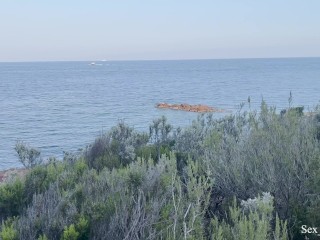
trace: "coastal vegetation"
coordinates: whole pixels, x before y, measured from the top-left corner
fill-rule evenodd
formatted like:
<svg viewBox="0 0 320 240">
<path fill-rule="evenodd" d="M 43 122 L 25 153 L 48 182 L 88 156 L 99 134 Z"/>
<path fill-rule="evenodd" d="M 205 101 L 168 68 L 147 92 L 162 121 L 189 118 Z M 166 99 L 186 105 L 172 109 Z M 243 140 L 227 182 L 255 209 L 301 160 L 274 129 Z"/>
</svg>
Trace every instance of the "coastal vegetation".
<svg viewBox="0 0 320 240">
<path fill-rule="evenodd" d="M 313 115 L 307 116 L 303 113 L 303 108 L 290 108 L 280 113 L 262 101 L 260 111 L 242 111 L 216 120 L 212 114 L 201 115 L 186 129 L 174 129 L 164 117 L 153 121 L 147 134 L 139 132 L 122 122 L 97 138 L 94 142 L 78 154 L 66 153 L 63 160 L 52 158 L 40 162 L 39 151 L 21 142 L 17 142 L 16 149 L 19 158 L 29 170 L 25 177 L 12 179 L 0 185 L 0 240 L 26 239 L 208 239 L 218 240 L 227 239 L 253 240 L 268 239 L 317 239 L 317 235 L 313 233 L 305 234 L 301 232 L 302 225 L 315 228 L 320 226 L 320 111 L 316 108 Z"/>
</svg>

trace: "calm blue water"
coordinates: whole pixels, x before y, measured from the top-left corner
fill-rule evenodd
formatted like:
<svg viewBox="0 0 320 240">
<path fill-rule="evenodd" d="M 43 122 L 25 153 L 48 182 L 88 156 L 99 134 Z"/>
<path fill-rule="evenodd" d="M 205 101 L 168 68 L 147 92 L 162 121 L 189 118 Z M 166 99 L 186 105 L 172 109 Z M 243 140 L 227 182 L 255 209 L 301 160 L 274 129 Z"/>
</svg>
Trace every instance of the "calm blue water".
<svg viewBox="0 0 320 240">
<path fill-rule="evenodd" d="M 171 61 L 99 62 L 103 65 L 90 66 L 88 62 L 14 63 L 0 63 L 0 169 L 20 166 L 14 151 L 14 145 L 17 140 L 22 140 L 40 149 L 44 157 L 53 156 L 62 156 L 63 151 L 74 151 L 85 146 L 93 141 L 97 135 L 115 125 L 119 120 L 123 120 L 135 129 L 147 131 L 149 125 L 154 118 L 165 115 L 174 126 L 184 126 L 190 124 L 192 120 L 196 118 L 197 113 L 182 112 L 169 110 L 159 110 L 154 107 L 157 102 L 204 104 L 224 109 L 235 111 L 241 102 L 246 102 L 249 95 L 253 108 L 258 108 L 263 97 L 269 105 L 276 105 L 278 109 L 287 107 L 289 94 L 292 90 L 294 105 L 303 105 L 312 109 L 320 100 L 320 58 L 291 59 L 212 60 Z"/>
</svg>

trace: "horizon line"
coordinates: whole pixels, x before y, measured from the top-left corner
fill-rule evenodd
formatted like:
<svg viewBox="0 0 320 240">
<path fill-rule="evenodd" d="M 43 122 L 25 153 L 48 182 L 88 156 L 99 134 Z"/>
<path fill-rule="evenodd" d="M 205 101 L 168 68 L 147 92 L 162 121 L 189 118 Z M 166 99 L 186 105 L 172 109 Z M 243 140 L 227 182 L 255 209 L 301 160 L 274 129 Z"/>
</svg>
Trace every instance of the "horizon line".
<svg viewBox="0 0 320 240">
<path fill-rule="evenodd" d="M 282 56 L 284 57 L 241 57 L 219 58 L 184 58 L 178 59 L 180 58 L 174 59 L 108 59 L 110 60 L 105 59 L 95 60 L 91 59 L 83 60 L 29 60 L 19 61 L 21 60 L 15 61 L 0 61 L 0 63 L 40 63 L 61 62 L 129 62 L 150 61 L 191 61 L 212 60 L 248 60 L 253 59 L 251 60 L 258 59 L 291 59 L 316 58 L 320 58 L 320 56 L 300 56 L 288 57 Z"/>
</svg>

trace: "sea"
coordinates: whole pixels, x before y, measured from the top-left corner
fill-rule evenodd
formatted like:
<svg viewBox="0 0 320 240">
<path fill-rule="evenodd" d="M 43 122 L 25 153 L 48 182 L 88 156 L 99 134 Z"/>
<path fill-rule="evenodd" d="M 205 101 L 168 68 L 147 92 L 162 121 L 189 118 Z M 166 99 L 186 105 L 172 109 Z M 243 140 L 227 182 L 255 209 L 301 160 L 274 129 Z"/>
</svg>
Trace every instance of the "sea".
<svg viewBox="0 0 320 240">
<path fill-rule="evenodd" d="M 189 126 L 199 113 L 159 109 L 154 107 L 159 102 L 174 103 L 202 104 L 225 110 L 225 113 L 214 113 L 214 117 L 220 118 L 227 114 L 237 113 L 243 103 L 247 105 L 250 97 L 250 108 L 259 111 L 262 99 L 270 106 L 275 106 L 278 111 L 289 106 L 290 92 L 292 96 L 291 106 L 305 106 L 305 111 L 312 111 L 320 102 L 320 58 L 278 58 L 276 59 L 244 59 L 153 61 L 113 61 L 41 62 L 0 63 L 0 170 L 21 166 L 14 148 L 17 141 L 23 141 L 27 144 L 40 150 L 44 159 L 54 156 L 62 159 L 64 152 L 77 153 L 93 142 L 96 137 L 107 131 L 121 120 L 138 131 L 147 131 L 153 120 L 164 115 L 175 128 Z"/>
</svg>

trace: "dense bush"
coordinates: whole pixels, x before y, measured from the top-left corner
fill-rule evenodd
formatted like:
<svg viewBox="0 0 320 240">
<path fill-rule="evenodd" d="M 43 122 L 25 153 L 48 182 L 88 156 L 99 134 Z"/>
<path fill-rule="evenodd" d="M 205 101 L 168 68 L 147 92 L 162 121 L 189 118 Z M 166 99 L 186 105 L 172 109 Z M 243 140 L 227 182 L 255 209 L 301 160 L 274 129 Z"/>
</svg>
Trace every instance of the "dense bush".
<svg viewBox="0 0 320 240">
<path fill-rule="evenodd" d="M 24 207 L 24 195 L 25 187 L 24 183 L 20 180 L 19 179 L 15 179 L 15 180 L 8 183 L 4 185 L 0 185 L 0 221 L 8 217 L 18 216 L 21 212 L 23 207 Z"/>
<path fill-rule="evenodd" d="M 242 209 L 238 207 L 235 198 L 233 206 L 229 208 L 229 223 L 223 222 L 219 222 L 216 218 L 212 220 L 213 231 L 212 232 L 212 239 L 217 240 L 227 239 L 248 240 L 262 240 L 267 239 L 284 240 L 288 239 L 286 222 L 280 221 L 277 214 L 275 221 L 275 227 L 272 229 L 273 211 L 273 197 L 268 193 L 263 193 L 263 197 L 259 196 L 256 198 L 241 202 Z"/>
<path fill-rule="evenodd" d="M 260 112 L 240 112 L 217 120 L 211 115 L 201 115 L 189 128 L 173 130 L 164 117 L 156 120 L 150 125 L 150 134 L 140 133 L 122 123 L 103 134 L 78 157 L 67 153 L 63 161 L 52 159 L 44 164 L 33 166 L 24 180 L 15 180 L 0 186 L 0 215 L 3 222 L 0 233 L 0 239 L 178 239 L 304 239 L 300 231 L 301 225 L 320 226 L 320 218 L 319 214 L 320 178 L 319 115 L 304 116 L 300 107 L 297 111 L 292 108 L 278 115 L 276 108 L 269 108 L 263 101 Z M 315 236 L 308 234 L 310 239 Z"/>
<path fill-rule="evenodd" d="M 118 168 L 121 166 L 125 166 L 132 162 L 136 157 L 136 152 L 140 150 L 141 147 L 146 145 L 149 139 L 146 134 L 141 134 L 134 131 L 134 129 L 126 125 L 121 121 L 117 126 L 112 128 L 108 133 L 104 134 L 97 138 L 93 144 L 86 149 L 85 156 L 89 167 L 97 170 L 101 170 L 105 167 L 110 169 L 114 168 Z"/>
<path fill-rule="evenodd" d="M 213 203 L 212 210 L 216 215 L 220 213 L 224 214 L 226 208 L 223 208 L 223 203 L 227 203 L 235 196 L 239 199 L 246 199 L 252 197 L 261 192 L 269 192 L 275 197 L 275 208 L 282 219 L 287 219 L 290 236 L 298 236 L 301 225 L 320 226 L 318 210 L 319 206 L 319 176 L 320 152 L 318 138 L 318 115 L 306 117 L 301 114 L 301 108 L 287 111 L 279 116 L 274 108 L 269 108 L 263 101 L 260 113 L 252 112 L 240 112 L 235 115 L 216 120 L 209 116 L 202 116 L 189 128 L 181 133 L 176 145 L 176 151 L 187 153 L 192 156 L 210 169 L 215 180 L 212 199 Z"/>
<path fill-rule="evenodd" d="M 3 240 L 14 240 L 18 239 L 18 235 L 13 223 L 14 219 L 9 218 L 4 222 L 3 222 L 1 227 L 0 238 Z"/>
</svg>

